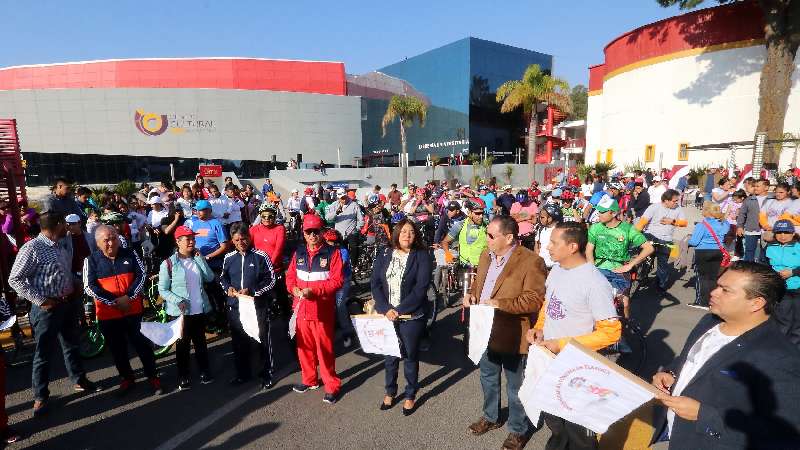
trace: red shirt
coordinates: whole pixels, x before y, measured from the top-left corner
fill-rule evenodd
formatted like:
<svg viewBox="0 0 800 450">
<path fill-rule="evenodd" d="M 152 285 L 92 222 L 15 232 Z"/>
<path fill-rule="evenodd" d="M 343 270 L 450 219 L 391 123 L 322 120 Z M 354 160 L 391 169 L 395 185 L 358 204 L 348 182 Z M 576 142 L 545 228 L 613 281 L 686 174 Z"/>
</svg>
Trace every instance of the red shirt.
<svg viewBox="0 0 800 450">
<path fill-rule="evenodd" d="M 272 263 L 274 270 L 278 271 L 283 269 L 282 265 L 283 261 L 283 253 L 285 242 L 285 228 L 280 225 L 275 225 L 268 227 L 263 224 L 259 224 L 250 228 L 250 232 L 254 247 L 268 254 Z"/>
</svg>

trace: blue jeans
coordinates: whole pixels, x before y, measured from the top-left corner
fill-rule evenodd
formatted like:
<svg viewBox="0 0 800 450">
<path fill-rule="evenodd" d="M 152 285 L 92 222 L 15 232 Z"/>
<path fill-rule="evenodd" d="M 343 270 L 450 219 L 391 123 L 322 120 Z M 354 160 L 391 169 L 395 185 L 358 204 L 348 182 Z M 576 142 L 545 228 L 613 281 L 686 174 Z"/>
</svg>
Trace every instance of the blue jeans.
<svg viewBox="0 0 800 450">
<path fill-rule="evenodd" d="M 351 336 L 355 334 L 349 311 L 347 306 L 351 284 L 351 280 L 347 277 L 342 286 L 335 294 L 337 318 L 343 336 Z"/>
<path fill-rule="evenodd" d="M 32 367 L 32 386 L 35 400 L 44 400 L 50 397 L 48 388 L 50 371 L 50 362 L 57 340 L 62 349 L 65 366 L 72 383 L 76 383 L 85 376 L 79 351 L 79 341 L 78 314 L 83 312 L 80 301 L 72 300 L 61 304 L 46 311 L 33 303 L 29 316 L 35 342 L 35 349 Z"/>
<path fill-rule="evenodd" d="M 744 253 L 743 260 L 752 262 L 757 260 L 760 255 L 760 235 L 745 235 L 743 243 Z"/>
<path fill-rule="evenodd" d="M 630 277 L 629 273 L 616 273 L 609 269 L 597 268 L 606 278 L 613 288 L 617 290 L 617 293 L 626 294 L 626 296 L 629 291 L 631 286 Z"/>
<path fill-rule="evenodd" d="M 520 434 L 525 434 L 529 429 L 530 425 L 518 395 L 522 380 L 526 358 L 520 354 L 503 354 L 487 349 L 479 363 L 480 379 L 484 397 L 483 414 L 487 420 L 495 423 L 499 423 L 499 417 L 501 393 L 501 369 L 505 371 L 507 383 L 506 388 L 509 405 L 509 414 L 507 424 L 509 432 Z"/>
<path fill-rule="evenodd" d="M 419 389 L 418 379 L 419 365 L 419 345 L 427 324 L 424 319 L 415 319 L 417 320 L 395 321 L 395 326 L 400 342 L 401 352 L 404 368 L 404 376 L 406 380 L 406 386 L 404 392 L 404 399 L 414 400 Z M 397 382 L 399 369 L 400 358 L 392 356 L 386 356 L 384 361 L 385 365 L 385 393 L 393 397 L 396 395 L 398 388 Z"/>
<path fill-rule="evenodd" d="M 650 241 L 654 243 L 655 252 L 654 252 L 657 264 L 656 265 L 656 274 L 658 281 L 659 287 L 666 289 L 668 284 L 672 267 L 669 261 L 670 249 L 671 242 L 659 239 L 649 234 L 644 234 Z"/>
</svg>

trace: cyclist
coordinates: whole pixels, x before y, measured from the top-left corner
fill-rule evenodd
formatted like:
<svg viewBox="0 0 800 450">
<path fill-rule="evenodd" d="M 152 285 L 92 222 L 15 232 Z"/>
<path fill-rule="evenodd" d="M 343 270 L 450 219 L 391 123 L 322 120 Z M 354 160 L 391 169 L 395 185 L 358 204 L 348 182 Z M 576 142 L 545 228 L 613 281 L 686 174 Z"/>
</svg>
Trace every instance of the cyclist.
<svg viewBox="0 0 800 450">
<path fill-rule="evenodd" d="M 570 190 L 564 190 L 561 197 L 562 202 L 561 209 L 564 221 L 569 222 L 583 222 L 582 210 L 579 206 L 574 193 Z"/>
<path fill-rule="evenodd" d="M 484 220 L 485 212 L 485 204 L 479 199 L 474 198 L 465 200 L 465 206 L 469 213 L 466 219 L 462 221 L 453 223 L 447 235 L 440 245 L 447 251 L 451 242 L 457 241 L 459 248 L 459 261 L 472 267 L 477 267 L 479 260 L 481 254 L 487 246 L 487 239 L 486 224 Z"/>
<path fill-rule="evenodd" d="M 595 264 L 622 297 L 624 318 L 629 318 L 629 305 L 630 273 L 634 267 L 643 261 L 654 252 L 653 246 L 642 233 L 629 223 L 621 221 L 619 215 L 620 209 L 616 200 L 606 197 L 599 202 L 596 207 L 598 218 L 598 223 L 592 224 L 588 231 L 587 259 Z M 631 248 L 640 248 L 638 255 L 632 257 Z"/>
<path fill-rule="evenodd" d="M 669 259 L 670 250 L 673 243 L 673 232 L 676 227 L 685 227 L 688 223 L 683 210 L 679 205 L 680 194 L 677 190 L 667 189 L 661 197 L 661 204 L 651 204 L 645 211 L 635 226 L 637 230 L 642 231 L 647 239 L 654 244 L 655 254 L 657 260 L 656 275 L 658 280 L 657 287 L 664 292 L 667 288 L 671 270 Z"/>
<path fill-rule="evenodd" d="M 391 238 L 391 233 L 389 225 L 392 218 L 384 207 L 384 203 L 377 194 L 370 194 L 367 199 L 367 212 L 361 233 L 367 236 L 366 245 L 388 246 Z"/>
<path fill-rule="evenodd" d="M 520 189 L 516 195 L 516 202 L 510 207 L 510 216 L 517 221 L 519 228 L 519 234 L 522 245 L 531 250 L 534 250 L 535 238 L 534 227 L 536 223 L 538 206 L 535 202 L 533 202 L 526 189 Z"/>
<path fill-rule="evenodd" d="M 563 221 L 562 209 L 557 204 L 546 204 L 538 214 L 539 222 L 534 233 L 535 239 L 535 243 L 532 250 L 540 256 L 544 260 L 545 264 L 548 269 L 552 268 L 555 263 L 552 259 L 547 249 L 549 244 L 552 232 L 558 223 Z"/>
<path fill-rule="evenodd" d="M 433 203 L 426 198 L 427 192 L 425 188 L 420 187 L 413 191 L 413 197 L 409 198 L 401 207 L 408 217 L 418 224 L 424 242 L 427 246 L 432 244 L 433 231 L 433 223 L 432 218 L 435 211 Z"/>
<path fill-rule="evenodd" d="M 455 200 L 451 200 L 443 211 L 439 224 L 434 236 L 434 241 L 433 248 L 441 248 L 441 242 L 445 239 L 450 228 L 456 222 L 462 222 L 466 219 L 467 215 L 462 211 L 461 204 Z"/>
</svg>

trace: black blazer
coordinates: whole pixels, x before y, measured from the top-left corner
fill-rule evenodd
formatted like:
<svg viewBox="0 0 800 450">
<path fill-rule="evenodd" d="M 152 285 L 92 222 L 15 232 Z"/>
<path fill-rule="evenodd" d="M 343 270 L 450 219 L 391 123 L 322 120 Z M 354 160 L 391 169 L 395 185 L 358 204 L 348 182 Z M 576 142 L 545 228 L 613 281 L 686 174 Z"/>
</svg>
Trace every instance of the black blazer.
<svg viewBox="0 0 800 450">
<path fill-rule="evenodd" d="M 426 315 L 428 306 L 427 290 L 431 281 L 432 269 L 432 262 L 430 252 L 423 250 L 413 250 L 409 253 L 401 284 L 401 302 L 396 309 L 399 314 L 404 315 L 410 314 L 415 319 Z M 371 280 L 371 289 L 376 312 L 384 314 L 393 308 L 389 303 L 388 286 L 386 274 L 391 258 L 393 249 L 389 247 L 383 247 L 377 250 Z"/>
<path fill-rule="evenodd" d="M 771 319 L 762 324 L 740 336 L 713 355 L 700 369 L 680 395 L 695 399 L 701 403 L 697 421 L 688 421 L 676 416 L 670 439 L 670 449 L 800 449 L 800 352 L 779 330 Z M 690 348 L 704 333 L 722 321 L 716 315 L 708 314 L 701 319 L 689 336 L 681 354 L 663 370 L 670 370 L 679 376 Z M 657 406 L 654 416 L 654 441 L 667 429 L 666 408 Z"/>
</svg>

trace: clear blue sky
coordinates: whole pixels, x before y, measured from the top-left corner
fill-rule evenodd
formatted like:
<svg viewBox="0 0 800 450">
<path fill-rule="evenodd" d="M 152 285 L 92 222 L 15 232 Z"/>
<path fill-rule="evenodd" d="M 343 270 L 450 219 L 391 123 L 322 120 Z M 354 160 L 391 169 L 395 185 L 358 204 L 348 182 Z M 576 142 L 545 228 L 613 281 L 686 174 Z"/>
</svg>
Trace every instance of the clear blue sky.
<svg viewBox="0 0 800 450">
<path fill-rule="evenodd" d="M 653 0 L 524 0 L 478 1 L 470 0 L 340 1 L 276 0 L 248 1 L 175 0 L 171 1 L 72 1 L 41 0 L 19 1 L 5 0 L 0 3 L 4 10 L 4 24 L 0 31 L 3 49 L 0 53 L 0 67 L 84 60 L 144 57 L 240 56 L 270 58 L 343 61 L 349 74 L 364 73 L 464 37 L 473 36 L 555 55 L 555 73 L 573 85 L 588 83 L 588 66 L 603 61 L 602 49 L 610 40 L 632 28 L 680 13 L 677 8 L 663 9 Z"/>
</svg>

